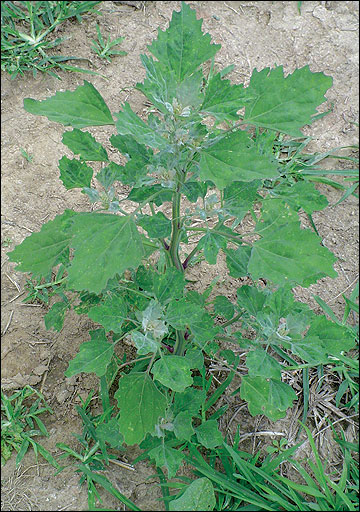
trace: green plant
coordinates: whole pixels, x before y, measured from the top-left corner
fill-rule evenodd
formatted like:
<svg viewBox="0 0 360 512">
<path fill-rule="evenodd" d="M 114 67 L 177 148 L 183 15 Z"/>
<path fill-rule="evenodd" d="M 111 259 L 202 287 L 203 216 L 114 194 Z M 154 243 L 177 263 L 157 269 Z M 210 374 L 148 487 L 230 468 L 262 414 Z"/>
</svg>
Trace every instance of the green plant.
<svg viewBox="0 0 360 512">
<path fill-rule="evenodd" d="M 328 470 L 322 462 L 309 429 L 304 425 L 314 461 L 308 459 L 300 463 L 294 457 L 295 452 L 303 443 L 301 442 L 276 454 L 271 453 L 262 460 L 260 451 L 253 456 L 238 449 L 239 434 L 235 439 L 232 447 L 226 442 L 216 450 L 217 460 L 221 462 L 222 471 L 218 470 L 214 464 L 207 463 L 196 448 L 190 446 L 190 455 L 186 457 L 187 463 L 193 466 L 195 475 L 201 480 L 207 480 L 217 492 L 216 510 L 255 510 L 268 510 L 273 511 L 282 510 L 305 511 L 316 510 L 353 511 L 358 510 L 359 500 L 358 492 L 359 472 L 358 462 L 353 456 L 360 451 L 356 443 L 349 443 L 335 435 L 335 441 L 339 443 L 344 455 L 344 463 L 340 475 L 328 474 Z M 177 500 L 183 489 L 183 485 L 176 482 L 165 482 L 164 487 L 177 487 L 182 490 L 176 495 L 173 505 L 179 504 Z M 169 510 L 205 510 L 198 508 L 177 508 L 171 505 L 173 497 L 167 500 L 170 504 Z M 292 467 L 291 480 L 283 474 L 285 464 Z"/>
<path fill-rule="evenodd" d="M 335 399 L 336 406 L 339 407 L 342 401 L 342 406 L 349 410 L 353 408 L 357 413 L 359 409 L 359 361 L 358 350 L 348 355 L 339 355 L 333 358 L 334 362 L 331 369 L 338 374 L 341 380 Z M 346 327 L 354 338 L 359 342 L 359 325 L 355 323 L 355 314 L 359 315 L 359 306 L 357 302 L 359 295 L 359 284 L 358 282 L 349 297 L 342 295 L 345 302 L 345 308 L 342 320 L 340 321 L 330 307 L 318 296 L 314 295 L 314 298 L 326 314 L 337 324 Z M 349 324 L 349 318 L 352 312 L 354 325 Z"/>
<path fill-rule="evenodd" d="M 46 403 L 43 395 L 29 385 L 25 385 L 21 390 L 17 391 L 9 397 L 1 390 L 1 462 L 3 466 L 10 457 L 13 450 L 17 451 L 16 465 L 19 465 L 31 444 L 36 454 L 40 453 L 50 464 L 59 469 L 58 464 L 50 453 L 40 444 L 33 439 L 34 436 L 49 436 L 46 428 L 39 415 L 45 412 L 53 413 L 51 409 Z M 33 399 L 37 397 L 35 401 Z"/>
<path fill-rule="evenodd" d="M 56 38 L 51 40 L 51 35 L 55 28 L 66 20 L 74 17 L 81 23 L 81 15 L 88 12 L 99 12 L 94 9 L 100 1 L 79 1 L 75 2 L 67 1 L 21 1 L 17 2 L 3 1 L 1 5 L 1 69 L 10 74 L 12 79 L 28 71 L 32 71 L 34 76 L 40 71 L 48 73 L 56 78 L 60 78 L 53 69 L 58 69 L 81 72 L 91 74 L 98 74 L 90 70 L 67 64 L 64 62 L 78 60 L 86 60 L 79 57 L 56 55 L 49 55 L 49 51 L 61 44 L 64 38 Z"/>
<path fill-rule="evenodd" d="M 77 462 L 74 467 L 76 472 L 80 475 L 79 485 L 81 485 L 86 482 L 88 493 L 88 502 L 89 510 L 97 510 L 95 500 L 97 499 L 102 502 L 101 498 L 96 488 L 95 483 L 97 483 L 125 505 L 130 510 L 140 510 L 134 503 L 119 492 L 104 475 L 99 475 L 96 471 L 102 471 L 109 462 L 133 469 L 132 466 L 128 465 L 117 460 L 116 456 L 108 452 L 108 448 L 116 448 L 117 450 L 124 451 L 123 445 L 123 438 L 116 424 L 116 418 L 109 419 L 112 408 L 105 409 L 104 413 L 93 417 L 88 409 L 93 393 L 94 392 L 90 392 L 86 400 L 82 401 L 82 407 L 76 406 L 76 409 L 82 420 L 84 427 L 81 435 L 74 434 L 81 447 L 78 452 L 63 443 L 57 443 L 57 447 L 63 451 L 63 454 L 59 456 L 59 460 L 70 458 L 75 459 Z M 66 466 L 60 468 L 57 474 L 61 472 Z M 111 446 L 106 447 L 106 443 Z"/>
<path fill-rule="evenodd" d="M 321 238 L 311 230 L 300 228 L 299 213 L 325 209 L 328 203 L 309 180 L 290 179 L 290 164 L 282 162 L 279 152 L 279 134 L 303 138 L 300 128 L 312 122 L 333 79 L 321 73 L 312 73 L 307 65 L 285 78 L 282 67 L 253 71 L 249 86 L 233 85 L 224 77 L 229 70 L 215 71 L 214 57 L 221 45 L 210 44 L 210 35 L 201 33 L 201 21 L 185 2 L 179 12 L 174 12 L 169 28 L 160 32 L 148 49 L 157 60 L 142 54 L 141 59 L 148 76 L 137 86 L 158 110 L 143 120 L 125 103 L 114 119 L 99 92 L 87 81 L 74 91 L 57 92 L 55 96 L 41 101 L 28 98 L 23 101 L 26 111 L 72 127 L 61 140 L 78 158 L 62 157 L 59 163 L 60 179 L 67 189 L 80 188 L 99 209 L 84 213 L 67 210 L 44 225 L 39 233 L 34 233 L 8 254 L 11 261 L 20 263 L 16 268 L 50 284 L 49 274 L 60 264 L 61 273 L 60 295 L 45 317 L 47 327 L 62 330 L 66 312 L 72 308 L 100 325 L 82 346 L 64 374 L 68 377 L 83 372 L 94 372 L 99 377 L 104 413 L 109 409 L 108 390 L 115 377 L 119 379 L 115 395 L 118 409 L 111 418 L 128 445 L 144 442 L 149 457 L 174 476 L 185 457 L 182 449 L 194 443 L 210 450 L 223 443 L 216 421 L 222 411 L 211 415 L 211 408 L 228 386 L 228 379 L 208 398 L 212 378 L 207 379 L 203 353 L 213 358 L 226 358 L 232 377 L 239 362 L 232 350 L 221 352 L 221 340 L 249 350 L 246 359 L 248 374 L 242 376 L 240 396 L 246 401 L 251 415 L 264 414 L 274 422 L 283 417 L 298 397 L 293 388 L 282 378 L 283 372 L 332 364 L 356 345 L 354 334 L 345 326 L 332 321 L 324 315 L 317 315 L 305 304 L 294 299 L 291 289 L 297 285 L 307 287 L 326 276 L 335 277 L 335 256 L 321 244 Z M 216 292 L 216 283 L 192 290 L 185 272 L 201 253 L 209 265 L 215 265 L 220 252 L 225 258 L 231 278 L 248 277 L 253 284 L 238 287 L 236 304 Z M 125 166 L 110 161 L 107 150 L 83 127 L 113 125 L 118 133 L 110 136 L 110 144 L 127 158 Z M 125 338 L 137 348 L 137 359 L 119 363 L 116 353 Z M 95 176 L 96 187 L 92 186 L 93 171 L 90 161 L 107 164 Z M 124 200 L 117 196 L 117 181 L 131 188 Z M 204 77 L 201 65 L 212 58 L 210 73 Z M 254 226 L 245 232 L 241 225 L 246 214 Z"/>
<path fill-rule="evenodd" d="M 92 39 L 93 44 L 92 47 L 93 50 L 100 58 L 105 59 L 109 62 L 111 62 L 111 56 L 116 55 L 121 55 L 123 56 L 128 54 L 124 51 L 115 50 L 111 49 L 115 46 L 120 44 L 124 39 L 124 37 L 115 38 L 112 42 L 109 35 L 107 42 L 105 42 L 102 36 L 99 25 L 96 23 L 96 29 L 98 38 L 98 42 Z"/>
<path fill-rule="evenodd" d="M 31 163 L 33 159 L 33 155 L 32 155 L 28 153 L 22 148 L 20 148 L 20 152 L 23 157 L 30 163 Z"/>
<path fill-rule="evenodd" d="M 2 242 L 2 246 L 4 247 L 8 247 L 12 244 L 13 240 L 9 237 L 7 235 Z"/>
</svg>

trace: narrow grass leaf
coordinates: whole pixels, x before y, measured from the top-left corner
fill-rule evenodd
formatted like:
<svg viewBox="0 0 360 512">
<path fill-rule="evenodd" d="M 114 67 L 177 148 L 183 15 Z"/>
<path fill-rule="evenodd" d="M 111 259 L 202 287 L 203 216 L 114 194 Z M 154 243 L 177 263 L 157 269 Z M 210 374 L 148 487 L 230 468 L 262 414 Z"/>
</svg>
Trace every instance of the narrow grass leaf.
<svg viewBox="0 0 360 512">
<path fill-rule="evenodd" d="M 101 485 L 105 489 L 117 499 L 123 503 L 131 510 L 136 511 L 142 510 L 136 506 L 132 501 L 127 498 L 116 489 L 112 485 L 107 478 L 101 475 L 90 470 L 87 465 L 81 464 L 78 466 L 81 471 L 87 475 L 87 477 Z"/>
</svg>

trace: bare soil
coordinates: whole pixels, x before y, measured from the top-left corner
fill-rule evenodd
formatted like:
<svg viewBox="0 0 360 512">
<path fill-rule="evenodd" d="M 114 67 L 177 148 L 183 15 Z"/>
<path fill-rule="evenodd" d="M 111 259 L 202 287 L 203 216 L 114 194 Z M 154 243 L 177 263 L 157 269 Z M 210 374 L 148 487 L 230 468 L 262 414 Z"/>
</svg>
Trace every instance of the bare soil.
<svg viewBox="0 0 360 512">
<path fill-rule="evenodd" d="M 70 313 L 60 334 L 45 330 L 43 317 L 47 309 L 39 304 L 22 304 L 26 276 L 14 269 L 5 254 L 32 232 L 40 230 L 42 224 L 69 208 L 79 211 L 91 209 L 87 199 L 79 190 L 66 191 L 59 179 L 58 161 L 67 151 L 61 142 L 63 126 L 29 114 L 23 108 L 23 98 L 45 99 L 59 90 L 74 89 L 86 79 L 98 89 L 112 112 L 117 112 L 126 99 L 140 116 L 146 116 L 145 98 L 133 87 L 145 77 L 139 56 L 157 34 L 157 28 L 166 29 L 173 10 L 181 8 L 179 1 L 136 2 L 143 7 L 139 9 L 117 2 L 106 1 L 99 6 L 103 16 L 87 15 L 81 24 L 69 21 L 60 27 L 56 35 L 70 37 L 61 48 L 61 52 L 91 59 L 93 68 L 107 77 L 60 72 L 61 81 L 47 75 L 11 79 L 2 72 L 2 232 L 1 239 L 2 315 L 1 319 L 2 345 L 2 388 L 9 392 L 28 383 L 42 390 L 54 412 L 43 419 L 51 436 L 40 441 L 53 454 L 59 453 L 55 443 L 62 442 L 75 447 L 76 442 L 72 434 L 81 432 L 81 422 L 75 411 L 77 395 L 86 396 L 90 389 L 97 391 L 97 380 L 83 374 L 74 379 L 66 379 L 63 374 L 81 343 L 88 339 L 88 330 L 95 325 L 88 319 Z M 216 57 L 216 65 L 222 68 L 234 62 L 235 68 L 228 77 L 235 83 L 248 83 L 253 69 L 283 65 L 286 74 L 308 64 L 313 72 L 320 71 L 333 77 L 334 84 L 327 94 L 328 102 L 321 107 L 323 111 L 334 105 L 332 113 L 305 129 L 306 135 L 312 135 L 311 151 L 324 152 L 336 147 L 358 145 L 358 23 L 358 1 L 309 1 L 301 3 L 301 15 L 296 1 L 254 2 L 193 1 L 189 3 L 203 20 L 203 27 L 222 48 Z M 358 275 L 358 201 L 353 195 L 335 207 L 343 192 L 320 184 L 319 189 L 329 198 L 330 207 L 314 215 L 314 221 L 325 244 L 338 258 L 336 279 L 323 279 L 308 289 L 295 289 L 297 299 L 308 302 L 319 314 L 319 308 L 312 295 L 319 295 L 340 318 L 344 309 L 343 292 L 348 296 L 354 288 Z M 88 510 L 86 489 L 78 487 L 78 477 L 70 467 L 54 478 L 54 469 L 41 458 L 37 461 L 30 450 L 19 469 L 15 468 L 15 456 L 2 469 L 2 510 Z M 293 420 L 299 410 L 290 412 L 286 418 L 275 424 L 261 418 L 253 419 L 237 394 L 230 403 L 229 413 L 222 421 L 222 430 L 232 433 L 239 424 L 244 449 L 254 450 L 278 437 L 276 433 L 291 438 L 294 429 Z M 154 468 L 144 462 L 136 465 L 136 471 L 110 467 L 106 474 L 118 489 L 144 510 L 164 510 Z M 216 291 L 234 299 L 238 281 L 229 277 L 223 260 L 219 257 L 217 265 L 212 267 L 203 262 L 191 270 L 189 277 L 197 280 L 196 289 L 204 289 L 216 275 L 222 275 Z M 103 62 L 91 52 L 90 43 L 96 35 L 95 22 L 100 24 L 102 33 L 113 37 L 126 36 L 121 48 L 128 52 L 127 57 L 114 57 L 111 63 Z M 108 140 L 112 128 L 101 127 L 90 130 L 110 151 Z M 105 492 L 101 491 L 106 509 L 123 510 L 122 505 Z M 337 415 L 333 408 L 328 414 L 336 421 L 340 418 L 351 439 L 355 434 L 353 424 Z M 323 458 L 336 457 L 331 440 L 323 437 Z M 349 162 L 328 160 L 325 168 L 350 168 Z M 132 461 L 140 451 L 135 447 L 127 451 L 125 460 Z M 225 375 L 214 364 L 210 370 L 220 381 Z M 20 153 L 21 147 L 34 157 L 29 163 Z M 353 148 L 339 150 L 338 154 L 354 156 Z"/>
</svg>

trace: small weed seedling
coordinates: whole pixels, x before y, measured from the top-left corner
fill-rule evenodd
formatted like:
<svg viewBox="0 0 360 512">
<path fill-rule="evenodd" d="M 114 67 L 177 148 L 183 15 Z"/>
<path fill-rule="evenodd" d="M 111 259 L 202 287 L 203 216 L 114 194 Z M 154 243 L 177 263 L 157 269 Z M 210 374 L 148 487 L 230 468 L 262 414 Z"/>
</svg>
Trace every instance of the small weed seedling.
<svg viewBox="0 0 360 512">
<path fill-rule="evenodd" d="M 326 100 L 324 95 L 332 84 L 332 78 L 304 67 L 285 77 L 281 66 L 252 71 L 249 86 L 234 85 L 224 77 L 229 70 L 215 70 L 214 58 L 221 45 L 211 43 L 211 35 L 203 33 L 195 12 L 184 2 L 180 12 L 174 12 L 169 26 L 147 47 L 152 56 L 140 56 L 147 76 L 137 87 L 156 109 L 143 121 L 126 102 L 113 116 L 99 92 L 87 81 L 74 91 L 59 92 L 45 100 L 24 99 L 25 110 L 71 127 L 64 133 L 62 141 L 76 156 L 59 159 L 60 179 L 67 190 L 79 188 L 99 208 L 91 212 L 66 211 L 45 224 L 8 254 L 11 261 L 19 263 L 17 270 L 32 273 L 32 278 L 48 286 L 55 267 L 60 269 L 61 285 L 52 287 L 56 300 L 45 317 L 46 326 L 61 331 L 67 311 L 72 308 L 98 324 L 66 370 L 66 378 L 84 372 L 94 372 L 100 379 L 100 393 L 106 418 L 103 428 L 110 438 L 115 430 L 128 445 L 144 443 L 148 456 L 173 477 L 185 458 L 183 448 L 195 445 L 211 450 L 224 444 L 216 420 L 223 411 L 211 416 L 211 408 L 228 386 L 227 380 L 208 398 L 211 380 L 207 380 L 203 354 L 219 360 L 224 354 L 233 373 L 239 362 L 234 350 L 221 351 L 221 340 L 247 350 L 246 365 L 249 372 L 241 377 L 240 397 L 247 402 L 250 415 L 264 415 L 274 422 L 283 417 L 299 396 L 282 376 L 285 372 L 332 364 L 356 345 L 354 333 L 345 326 L 313 312 L 309 306 L 294 299 L 292 287 L 307 287 L 326 276 L 337 277 L 333 265 L 336 259 L 313 230 L 300 228 L 300 215 L 324 209 L 329 202 L 307 178 L 296 180 L 296 166 L 282 157 L 278 141 L 305 138 L 300 129 L 317 119 L 316 108 Z M 233 279 L 246 278 L 250 284 L 238 286 L 236 302 L 216 293 L 216 281 L 205 289 L 192 290 L 186 276 L 188 268 L 201 254 L 208 265 L 215 265 L 221 254 Z M 84 127 L 105 125 L 116 127 L 108 142 L 128 160 L 124 166 L 110 161 L 108 152 Z M 137 360 L 119 362 L 115 351 L 125 338 L 137 349 Z M 110 408 L 108 389 L 117 377 L 116 407 Z M 123 200 L 116 193 L 119 182 L 130 189 Z M 204 495 L 207 479 L 197 484 L 195 495 Z M 90 162 L 102 162 L 104 167 L 95 174 Z M 211 60 L 210 72 L 204 76 L 202 64 Z M 252 228 L 242 229 L 245 216 L 252 221 Z M 250 327 L 255 334 L 250 340 L 244 335 Z"/>
<path fill-rule="evenodd" d="M 358 443 L 350 443 L 336 437 L 335 430 L 335 439 L 343 451 L 344 461 L 340 477 L 336 480 L 321 461 L 310 430 L 304 426 L 314 460 L 297 461 L 294 456 L 296 451 L 304 442 L 301 442 L 289 448 L 285 448 L 285 439 L 261 461 L 260 451 L 254 455 L 240 450 L 237 445 L 240 437 L 237 433 L 232 447 L 226 442 L 216 450 L 218 457 L 225 469 L 225 473 L 220 472 L 205 461 L 197 449 L 190 448 L 190 456 L 186 456 L 186 462 L 192 466 L 200 477 L 188 486 L 183 494 L 170 501 L 168 510 L 235 510 L 250 509 L 249 505 L 256 510 L 285 510 L 308 511 L 315 510 L 339 511 L 355 511 L 358 507 L 359 462 L 355 455 L 359 453 Z M 196 485 L 199 491 L 201 481 L 204 488 L 217 487 L 217 499 L 214 508 L 190 508 L 184 499 L 192 486 Z M 291 463 L 293 471 L 297 473 L 297 477 L 291 480 L 282 475 L 280 468 L 284 461 Z M 193 506 L 201 499 L 198 493 L 193 496 Z M 306 464 L 311 468 L 311 475 Z"/>
<path fill-rule="evenodd" d="M 96 24 L 96 29 L 98 38 L 98 42 L 92 40 L 93 43 L 92 48 L 93 50 L 100 58 L 105 59 L 109 62 L 111 62 L 111 56 L 118 55 L 123 55 L 121 56 L 127 55 L 127 52 L 118 50 L 111 49 L 115 46 L 121 44 L 125 37 L 121 37 L 114 39 L 112 42 L 109 35 L 107 42 L 105 43 L 101 33 L 100 28 L 98 24 Z"/>
<path fill-rule="evenodd" d="M 81 72 L 91 74 L 98 74 L 90 70 L 67 64 L 66 61 L 86 60 L 75 56 L 49 55 L 49 51 L 61 44 L 64 38 L 51 39 L 52 34 L 56 27 L 67 20 L 75 17 L 80 23 L 82 14 L 90 12 L 99 12 L 94 9 L 100 1 L 80 1 L 76 2 L 66 1 L 38 1 L 34 2 L 22 1 L 15 2 L 5 1 L 1 3 L 1 69 L 10 74 L 13 79 L 19 74 L 23 76 L 26 71 L 32 71 L 35 77 L 38 71 L 48 73 L 56 78 L 60 78 L 53 70 L 58 69 Z"/>
<path fill-rule="evenodd" d="M 134 503 L 119 492 L 104 475 L 100 475 L 95 471 L 104 470 L 106 464 L 112 463 L 133 470 L 133 466 L 118 461 L 114 455 L 108 452 L 108 448 L 116 448 L 117 450 L 124 451 L 123 442 L 123 437 L 119 431 L 116 424 L 116 418 L 109 419 L 112 408 L 108 408 L 104 413 L 94 417 L 90 413 L 88 409 L 92 396 L 93 392 L 91 391 L 86 400 L 82 402 L 82 407 L 76 406 L 77 411 L 83 422 L 83 431 L 81 435 L 74 434 L 81 446 L 78 452 L 63 443 L 57 443 L 57 447 L 64 451 L 58 459 L 65 459 L 70 458 L 76 461 L 75 470 L 80 476 L 80 485 L 86 482 L 88 494 L 88 502 L 89 510 L 96 510 L 96 498 L 102 503 L 101 498 L 95 486 L 96 482 L 116 498 L 127 506 L 129 510 L 140 510 Z M 63 467 L 56 473 L 59 473 L 65 468 Z"/>
<path fill-rule="evenodd" d="M 59 465 L 52 456 L 46 449 L 33 439 L 34 436 L 49 436 L 46 428 L 39 415 L 45 412 L 53 413 L 41 394 L 27 384 L 24 388 L 9 397 L 1 390 L 1 458 L 2 466 L 9 459 L 13 450 L 17 451 L 16 465 L 19 465 L 31 444 L 37 456 L 39 452 L 50 464 L 59 469 Z"/>
<path fill-rule="evenodd" d="M 23 157 L 30 163 L 31 163 L 33 159 L 33 155 L 29 154 L 25 149 L 21 148 L 20 147 L 20 152 Z"/>
<path fill-rule="evenodd" d="M 9 247 L 13 242 L 13 241 L 10 237 L 6 236 L 2 242 L 2 246 L 5 247 Z"/>
</svg>

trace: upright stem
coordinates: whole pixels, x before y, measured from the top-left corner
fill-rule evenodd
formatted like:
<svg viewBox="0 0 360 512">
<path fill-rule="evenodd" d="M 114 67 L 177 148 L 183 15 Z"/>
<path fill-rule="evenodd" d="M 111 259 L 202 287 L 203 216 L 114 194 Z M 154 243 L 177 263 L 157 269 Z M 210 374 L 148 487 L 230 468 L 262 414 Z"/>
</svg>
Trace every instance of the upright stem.
<svg viewBox="0 0 360 512">
<path fill-rule="evenodd" d="M 176 330 L 176 340 L 174 348 L 174 355 L 176 355 L 183 356 L 184 354 L 186 342 L 184 335 L 184 331 Z"/>
<path fill-rule="evenodd" d="M 180 188 L 182 183 L 179 183 L 176 190 L 173 195 L 172 214 L 172 233 L 169 251 L 172 263 L 176 268 L 182 272 L 184 271 L 179 255 L 179 245 L 181 233 L 180 211 L 181 195 Z"/>
<path fill-rule="evenodd" d="M 178 183 L 176 190 L 173 195 L 172 214 L 172 234 L 169 249 L 169 253 L 172 265 L 176 267 L 179 271 L 184 272 L 184 269 L 179 254 L 179 248 L 181 233 L 180 208 L 181 202 L 181 187 L 183 176 L 180 172 L 177 173 Z M 182 356 L 184 353 L 186 342 L 184 335 L 185 335 L 184 331 L 176 330 L 176 342 L 174 348 L 174 355 Z"/>
</svg>

